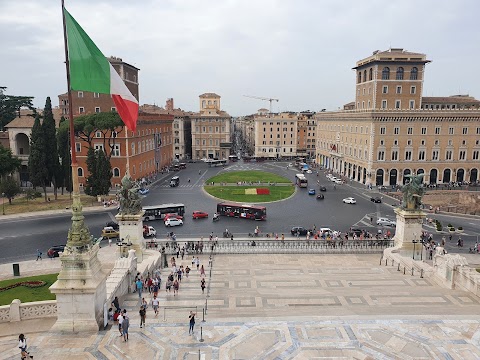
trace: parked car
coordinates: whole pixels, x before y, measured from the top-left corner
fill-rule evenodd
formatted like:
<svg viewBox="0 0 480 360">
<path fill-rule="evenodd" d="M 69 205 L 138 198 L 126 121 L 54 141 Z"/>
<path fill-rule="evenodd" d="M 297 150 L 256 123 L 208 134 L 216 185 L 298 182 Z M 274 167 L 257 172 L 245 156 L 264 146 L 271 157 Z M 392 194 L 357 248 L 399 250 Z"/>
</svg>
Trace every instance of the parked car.
<svg viewBox="0 0 480 360">
<path fill-rule="evenodd" d="M 291 228 L 291 234 L 293 235 L 297 235 L 295 234 L 299 233 L 299 235 L 306 235 L 309 230 L 310 232 L 312 231 L 300 226 L 296 226 Z"/>
<path fill-rule="evenodd" d="M 53 246 L 47 251 L 47 255 L 50 259 L 51 258 L 59 257 L 59 253 L 63 252 L 65 248 L 65 245 L 55 245 L 57 246 Z"/>
<path fill-rule="evenodd" d="M 309 169 L 305 171 L 307 174 L 312 174 L 312 170 Z"/>
<path fill-rule="evenodd" d="M 206 218 L 208 218 L 208 213 L 201 211 L 193 211 L 192 216 L 193 219 Z"/>
<path fill-rule="evenodd" d="M 375 203 L 381 203 L 382 201 L 380 197 L 371 197 L 371 198 L 370 200 Z"/>
<path fill-rule="evenodd" d="M 376 222 L 377 225 L 385 226 L 389 226 L 394 227 L 396 226 L 396 222 L 387 218 L 378 218 Z"/>
<path fill-rule="evenodd" d="M 343 184 L 343 181 L 341 179 L 337 178 L 336 177 L 333 181 L 334 183 L 339 184 Z"/>
<path fill-rule="evenodd" d="M 174 218 L 176 219 L 183 220 L 183 216 L 178 215 L 174 213 L 169 213 L 165 214 L 163 221 L 164 220 L 165 221 L 170 218 Z"/>
<path fill-rule="evenodd" d="M 308 195 L 315 195 L 316 193 L 315 189 L 309 189 L 308 191 Z"/>
<path fill-rule="evenodd" d="M 346 197 L 348 198 L 344 198 L 343 201 L 342 199 L 343 203 L 350 204 L 356 204 L 356 202 L 355 198 L 351 197 Z"/>
<path fill-rule="evenodd" d="M 324 199 L 324 195 L 322 194 L 318 194 L 316 197 L 317 200 L 323 200 Z"/>
<path fill-rule="evenodd" d="M 114 229 L 113 227 L 107 226 L 102 229 L 102 231 L 101 236 L 106 239 L 115 238 L 119 238 L 119 231 Z"/>
<path fill-rule="evenodd" d="M 138 193 L 141 195 L 147 195 L 149 193 L 149 189 L 147 188 L 142 188 L 138 190 Z"/>
<path fill-rule="evenodd" d="M 144 225 L 143 228 L 143 236 L 146 237 L 151 237 L 156 236 L 156 229 L 152 226 Z"/>
<path fill-rule="evenodd" d="M 110 222 L 107 222 L 105 226 L 107 227 L 111 227 L 116 230 L 118 231 L 119 229 L 119 224 L 113 221 L 108 221 Z"/>
<path fill-rule="evenodd" d="M 183 220 L 174 218 L 168 218 L 165 222 L 165 226 L 167 227 L 178 226 L 182 226 L 183 224 Z"/>
<path fill-rule="evenodd" d="M 324 186 L 320 186 L 319 189 L 321 192 L 326 192 L 327 190 L 328 189 Z"/>
</svg>

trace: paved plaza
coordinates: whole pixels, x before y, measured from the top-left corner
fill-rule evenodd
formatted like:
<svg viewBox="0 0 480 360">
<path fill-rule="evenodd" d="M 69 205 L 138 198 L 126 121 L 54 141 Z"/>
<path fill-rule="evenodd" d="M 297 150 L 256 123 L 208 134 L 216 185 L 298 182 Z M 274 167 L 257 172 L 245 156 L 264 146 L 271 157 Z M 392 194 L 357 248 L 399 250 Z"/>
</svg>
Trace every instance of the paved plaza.
<svg viewBox="0 0 480 360">
<path fill-rule="evenodd" d="M 164 289 L 160 292 L 161 310 L 156 318 L 150 306 L 147 312 L 146 327 L 139 328 L 138 294 L 129 294 L 120 304 L 130 313 L 130 341 L 123 342 L 116 326 L 93 334 L 63 334 L 51 332 L 35 333 L 34 322 L 27 338 L 32 353 L 38 359 L 196 359 L 254 359 L 480 359 L 479 299 L 469 293 L 441 288 L 427 279 L 397 271 L 396 267 L 379 265 L 379 255 L 218 255 L 214 257 L 211 280 L 207 255 L 200 255 L 201 261 L 206 267 L 207 287 L 203 296 L 200 287 L 200 274 L 195 270 L 181 282 L 179 295 L 167 294 Z M 18 359 L 17 336 L 0 337 L 0 359 Z M 196 308 L 197 314 L 194 336 L 188 336 L 188 313 Z M 191 256 L 176 264 L 191 265 Z M 165 269 L 161 274 L 164 281 L 169 271 Z M 201 320 L 206 305 L 205 323 Z M 151 298 L 147 291 L 146 300 Z"/>
</svg>

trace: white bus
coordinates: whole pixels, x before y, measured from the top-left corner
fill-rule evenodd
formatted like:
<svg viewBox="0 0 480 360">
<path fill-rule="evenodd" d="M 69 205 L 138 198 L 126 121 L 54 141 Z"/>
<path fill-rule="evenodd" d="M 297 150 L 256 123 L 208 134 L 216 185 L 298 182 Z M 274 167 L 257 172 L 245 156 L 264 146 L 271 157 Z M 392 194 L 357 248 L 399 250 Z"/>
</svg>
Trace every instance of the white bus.
<svg viewBox="0 0 480 360">
<path fill-rule="evenodd" d="M 181 216 L 184 216 L 185 210 L 185 204 L 175 204 L 169 203 L 171 204 L 165 204 L 149 206 L 144 206 L 143 209 L 145 213 L 143 217 L 143 221 L 150 221 L 164 219 L 165 215 L 169 213 L 174 214 Z"/>
<path fill-rule="evenodd" d="M 296 174 L 295 177 L 295 181 L 296 185 L 302 188 L 306 188 L 308 185 L 308 181 L 305 176 L 304 174 Z"/>
</svg>

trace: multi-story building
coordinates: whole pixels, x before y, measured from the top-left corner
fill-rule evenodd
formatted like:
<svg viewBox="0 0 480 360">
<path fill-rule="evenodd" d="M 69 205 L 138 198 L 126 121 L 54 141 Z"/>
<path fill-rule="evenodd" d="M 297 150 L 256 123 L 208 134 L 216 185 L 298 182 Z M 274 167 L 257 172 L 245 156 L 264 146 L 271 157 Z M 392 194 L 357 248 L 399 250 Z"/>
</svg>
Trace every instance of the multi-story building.
<svg viewBox="0 0 480 360">
<path fill-rule="evenodd" d="M 480 109 L 480 101 L 468 95 L 454 95 L 447 97 L 422 97 L 422 109 L 429 109 L 433 110 L 446 109 Z"/>
<path fill-rule="evenodd" d="M 284 112 L 286 113 L 263 115 L 259 115 L 255 116 L 255 128 L 254 132 L 255 136 L 255 150 L 254 157 L 279 158 L 290 158 L 297 155 L 298 133 L 298 117 L 296 113 Z"/>
<path fill-rule="evenodd" d="M 231 118 L 229 114 L 221 110 L 220 96 L 214 93 L 205 93 L 199 96 L 200 108 L 199 113 L 191 115 L 192 153 L 192 159 L 210 158 L 225 159 L 230 155 L 231 147 Z"/>
<path fill-rule="evenodd" d="M 313 118 L 315 112 L 306 111 L 298 114 L 297 133 L 297 156 L 307 157 L 307 158 L 315 159 L 316 127 L 316 122 Z"/>
<path fill-rule="evenodd" d="M 83 91 L 72 91 L 73 113 L 74 117 L 81 115 L 103 112 L 116 111 L 115 105 L 110 95 Z M 139 90 L 138 75 L 139 69 L 125 62 L 121 58 L 113 57 L 107 59 L 118 73 L 130 91 L 137 100 L 139 99 Z M 59 105 L 63 116 L 68 119 L 69 118 L 68 103 L 68 99 L 67 92 L 63 94 L 59 95 Z"/>
<path fill-rule="evenodd" d="M 480 110 L 470 108 L 461 110 L 459 106 L 452 107 L 451 97 L 444 102 L 439 98 L 428 98 L 422 101 L 421 92 L 421 84 L 414 85 L 407 81 L 407 87 L 416 86 L 415 93 L 415 104 L 411 109 L 405 109 L 402 104 L 399 108 L 387 109 L 381 105 L 386 95 L 372 94 L 370 110 L 357 105 L 367 100 L 368 90 L 365 91 L 365 97 L 359 97 L 358 88 L 363 85 L 366 70 L 368 84 L 370 70 L 365 68 L 369 62 L 363 64 L 363 60 L 357 63 L 358 72 L 361 76 L 361 82 L 357 81 L 356 110 L 317 113 L 314 117 L 317 121 L 317 162 L 325 167 L 353 180 L 367 184 L 380 185 L 401 185 L 407 181 L 407 175 L 425 173 L 424 182 L 430 184 L 457 182 L 479 182 L 480 155 Z M 417 72 L 417 80 L 423 79 L 423 69 L 420 65 L 426 63 L 425 57 L 406 52 L 410 56 L 416 58 L 415 63 L 399 62 L 404 74 Z M 422 102 L 435 104 L 434 108 L 422 109 Z M 399 69 L 393 67 L 390 59 L 386 65 L 396 73 Z M 373 75 L 384 67 L 372 67 Z M 399 53 L 394 49 L 378 54 Z M 375 88 L 383 89 L 384 81 Z M 405 87 L 394 81 L 394 89 L 399 86 Z M 475 104 L 476 100 L 469 99 L 470 104 Z M 391 59 L 397 59 L 396 55 L 392 54 Z M 385 99 L 390 104 L 390 98 Z M 362 89 L 359 96 L 363 96 Z"/>
</svg>

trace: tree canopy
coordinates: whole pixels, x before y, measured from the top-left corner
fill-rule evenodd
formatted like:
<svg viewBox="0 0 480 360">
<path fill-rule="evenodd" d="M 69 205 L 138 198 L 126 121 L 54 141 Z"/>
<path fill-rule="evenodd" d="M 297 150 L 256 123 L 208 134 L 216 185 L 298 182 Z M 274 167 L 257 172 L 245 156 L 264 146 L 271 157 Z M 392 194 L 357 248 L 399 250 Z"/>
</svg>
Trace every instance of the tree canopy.
<svg viewBox="0 0 480 360">
<path fill-rule="evenodd" d="M 40 122 L 40 116 L 37 114 L 32 130 L 30 144 L 30 153 L 28 165 L 30 176 L 30 180 L 34 186 L 40 186 L 44 189 L 45 197 L 46 199 L 46 182 L 45 182 L 48 177 L 48 170 L 46 166 L 46 153 L 45 140 L 43 128 Z"/>
<path fill-rule="evenodd" d="M 8 198 L 10 204 L 12 204 L 12 200 L 15 196 L 21 192 L 20 186 L 18 184 L 12 177 L 6 177 L 0 181 L 0 192 L 6 195 L 4 196 Z"/>
<path fill-rule="evenodd" d="M 13 155 L 11 149 L 8 149 L 4 147 L 0 144 L 0 178 L 10 174 L 14 171 L 20 168 L 21 164 L 21 160 L 14 156 Z"/>
<path fill-rule="evenodd" d="M 47 97 L 43 115 L 42 129 L 43 131 L 46 157 L 45 162 L 47 170 L 47 178 L 45 179 L 47 186 L 53 181 L 55 199 L 57 199 L 57 181 L 59 177 L 59 168 L 60 170 L 58 151 L 57 147 L 56 126 L 55 121 L 53 115 L 50 97 Z"/>
<path fill-rule="evenodd" d="M 32 103 L 33 97 L 31 96 L 20 96 L 8 95 L 3 92 L 8 88 L 0 86 L 0 130 L 3 131 L 5 126 L 18 116 L 20 116 L 20 108 L 27 108 L 33 111 L 35 115 L 35 108 Z"/>
<path fill-rule="evenodd" d="M 89 174 L 85 188 L 85 193 L 91 196 L 108 195 L 111 185 L 112 172 L 110 163 L 102 149 L 95 150 L 91 147 L 88 149 L 87 161 L 86 161 Z"/>
</svg>

